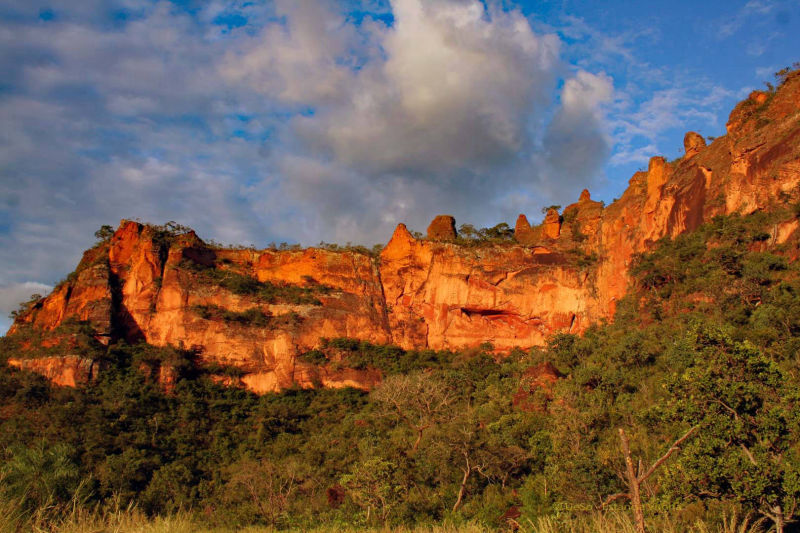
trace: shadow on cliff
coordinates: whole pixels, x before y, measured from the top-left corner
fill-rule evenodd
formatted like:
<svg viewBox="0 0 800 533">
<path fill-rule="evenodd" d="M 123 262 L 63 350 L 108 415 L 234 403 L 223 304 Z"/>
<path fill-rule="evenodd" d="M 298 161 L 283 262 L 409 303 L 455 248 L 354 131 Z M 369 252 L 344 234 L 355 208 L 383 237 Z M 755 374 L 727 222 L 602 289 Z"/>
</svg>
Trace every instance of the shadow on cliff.
<svg viewBox="0 0 800 533">
<path fill-rule="evenodd" d="M 143 331 L 133 316 L 123 302 L 122 288 L 122 284 L 118 274 L 110 273 L 109 278 L 109 282 L 112 304 L 111 336 L 113 340 L 123 339 L 127 342 L 132 344 L 146 340 Z"/>
</svg>

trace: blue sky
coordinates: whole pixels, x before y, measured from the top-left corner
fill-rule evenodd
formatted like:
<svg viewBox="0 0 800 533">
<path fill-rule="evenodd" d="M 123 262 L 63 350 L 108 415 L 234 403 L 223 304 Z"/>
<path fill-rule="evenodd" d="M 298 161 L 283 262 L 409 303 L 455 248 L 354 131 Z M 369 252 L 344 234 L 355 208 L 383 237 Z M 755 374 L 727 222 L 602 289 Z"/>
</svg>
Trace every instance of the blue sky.
<svg viewBox="0 0 800 533">
<path fill-rule="evenodd" d="M 61 2 L 0 0 L 0 255 L 0 330 L 9 326 L 4 317 L 32 292 L 44 292 L 73 268 L 98 227 L 129 217 L 159 223 L 174 219 L 219 242 L 265 245 L 271 242 L 386 242 L 398 221 L 422 231 L 434 214 L 453 213 L 459 221 L 483 226 L 513 221 L 521 211 L 536 219 L 543 205 L 571 203 L 585 186 L 606 203 L 621 195 L 631 175 L 653 155 L 679 156 L 685 131 L 721 136 L 732 105 L 800 57 L 800 2 L 785 0 L 713 1 L 704 2 L 403 0 L 209 1 L 70 0 Z"/>
</svg>

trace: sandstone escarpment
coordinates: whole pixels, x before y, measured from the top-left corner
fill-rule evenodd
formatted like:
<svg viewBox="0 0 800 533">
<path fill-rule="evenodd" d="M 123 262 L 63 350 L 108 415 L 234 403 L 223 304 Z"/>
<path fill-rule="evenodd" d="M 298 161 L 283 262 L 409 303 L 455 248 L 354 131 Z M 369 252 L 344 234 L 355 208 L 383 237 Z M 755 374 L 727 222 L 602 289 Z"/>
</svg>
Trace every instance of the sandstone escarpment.
<svg viewBox="0 0 800 533">
<path fill-rule="evenodd" d="M 499 350 L 540 344 L 552 333 L 560 331 L 580 331 L 591 313 L 591 285 L 588 272 L 577 267 L 570 256 L 541 247 L 511 246 L 496 245 L 476 248 L 414 239 L 404 225 L 400 225 L 381 254 L 380 270 L 394 343 L 406 348 L 424 347 L 453 349 L 490 342 Z"/>
<path fill-rule="evenodd" d="M 261 393 L 289 386 L 372 386 L 381 376 L 372 371 L 316 366 L 298 356 L 318 346 L 323 338 L 348 337 L 411 348 L 455 349 L 490 342 L 498 350 L 537 345 L 556 332 L 581 333 L 590 323 L 613 318 L 616 304 L 629 287 L 631 260 L 658 240 L 693 230 L 716 215 L 751 212 L 797 202 L 800 183 L 800 75 L 793 73 L 776 93 L 756 92 L 734 109 L 728 123 L 728 134 L 709 143 L 692 131 L 685 136 L 685 156 L 672 162 L 653 156 L 646 171 L 635 173 L 622 197 L 607 206 L 592 200 L 587 190 L 561 213 L 549 208 L 542 223 L 532 227 L 524 214 L 517 219 L 513 240 L 469 244 L 458 238 L 453 217 L 439 216 L 429 225 L 427 239 L 418 239 L 401 223 L 378 259 L 357 251 L 225 249 L 209 246 L 192 232 L 123 221 L 110 240 L 87 252 L 74 274 L 18 318 L 8 335 L 37 331 L 43 345 L 71 320 L 89 324 L 98 343 L 121 339 L 197 349 L 202 361 L 234 366 L 244 372 L 240 378 L 219 378 Z M 789 219 L 775 226 L 773 241 L 784 241 L 798 230 L 797 220 Z M 42 372 L 67 385 L 80 380 L 58 377 L 55 363 Z"/>
</svg>

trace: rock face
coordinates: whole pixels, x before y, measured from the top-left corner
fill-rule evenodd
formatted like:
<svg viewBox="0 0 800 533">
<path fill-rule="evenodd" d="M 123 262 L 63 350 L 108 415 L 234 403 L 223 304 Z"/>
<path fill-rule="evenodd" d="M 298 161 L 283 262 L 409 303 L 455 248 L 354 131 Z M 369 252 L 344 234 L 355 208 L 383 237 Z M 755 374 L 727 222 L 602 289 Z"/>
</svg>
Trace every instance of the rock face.
<svg viewBox="0 0 800 533">
<path fill-rule="evenodd" d="M 427 228 L 427 238 L 431 240 L 444 241 L 452 241 L 456 239 L 457 235 L 454 216 L 449 215 L 437 215 Z"/>
<path fill-rule="evenodd" d="M 374 371 L 314 366 L 299 355 L 318 346 L 323 338 L 348 337 L 412 348 L 454 349 L 491 342 L 497 351 L 537 345 L 556 332 L 581 332 L 592 323 L 613 317 L 617 302 L 628 289 L 631 260 L 659 239 L 691 231 L 715 215 L 750 212 L 800 200 L 800 75 L 793 73 L 775 94 L 756 93 L 732 111 L 727 134 L 707 146 L 698 134 L 686 135 L 686 156 L 672 163 L 654 156 L 645 172 L 636 172 L 622 197 L 606 207 L 583 190 L 577 202 L 558 212 L 549 210 L 543 224 L 532 228 L 524 214 L 517 220 L 514 243 L 469 246 L 456 244 L 455 219 L 445 215 L 437 217 L 428 229 L 428 239 L 416 239 L 401 223 L 378 259 L 358 252 L 309 249 L 299 251 L 237 250 L 210 247 L 192 232 L 173 235 L 163 229 L 124 220 L 110 241 L 88 251 L 72 277 L 18 318 L 8 335 L 37 331 L 45 338 L 71 320 L 88 322 L 98 343 L 118 339 L 197 348 L 203 361 L 238 367 L 242 378 L 219 378 L 261 393 L 293 385 L 371 387 L 381 376 Z M 49 363 L 19 362 L 66 385 L 77 384 L 83 363 L 73 360 Z M 794 218 L 776 226 L 774 239 L 787 240 L 799 227 Z M 245 313 L 265 317 L 259 325 L 223 319 Z"/>
<path fill-rule="evenodd" d="M 83 385 L 96 378 L 98 373 L 101 369 L 99 364 L 89 359 L 76 356 L 63 356 L 32 359 L 8 359 L 8 365 L 37 373 L 42 375 L 57 385 L 72 387 Z"/>
<path fill-rule="evenodd" d="M 706 147 L 705 139 L 698 133 L 690 131 L 686 133 L 684 139 L 685 159 L 688 159 L 699 153 L 700 151 Z"/>
<path fill-rule="evenodd" d="M 532 228 L 527 218 L 524 214 L 520 214 L 515 224 L 514 237 L 517 242 L 521 244 L 531 245 L 536 243 L 541 240 L 541 228 L 536 229 Z"/>
<path fill-rule="evenodd" d="M 592 287 L 588 280 L 589 274 L 574 265 L 571 256 L 542 247 L 505 246 L 501 245 L 472 248 L 415 239 L 401 223 L 381 254 L 380 270 L 393 342 L 405 348 L 429 347 L 436 349 L 451 349 L 491 342 L 496 349 L 505 350 L 515 347 L 541 344 L 547 336 L 558 331 L 580 331 L 592 301 L 588 298 Z"/>
<path fill-rule="evenodd" d="M 551 208 L 547 211 L 544 222 L 543 229 L 545 237 L 552 239 L 556 239 L 559 237 L 561 229 L 561 217 L 556 209 Z"/>
</svg>

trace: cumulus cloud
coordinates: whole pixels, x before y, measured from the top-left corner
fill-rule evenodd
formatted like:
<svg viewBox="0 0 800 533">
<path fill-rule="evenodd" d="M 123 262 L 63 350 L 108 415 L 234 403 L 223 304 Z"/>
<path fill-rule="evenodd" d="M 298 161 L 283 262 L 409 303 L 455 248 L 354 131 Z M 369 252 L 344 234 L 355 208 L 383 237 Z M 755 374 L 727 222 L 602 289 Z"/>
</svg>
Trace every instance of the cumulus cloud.
<svg viewBox="0 0 800 533">
<path fill-rule="evenodd" d="M 74 267 L 98 226 L 126 217 L 158 222 L 173 220 L 195 227 L 201 235 L 226 242 L 265 245 L 271 240 L 327 241 L 384 242 L 399 221 L 421 229 L 438 212 L 453 212 L 463 223 L 493 224 L 575 193 L 571 183 L 587 183 L 597 175 L 608 145 L 602 110 L 610 97 L 611 79 L 584 69 L 572 74 L 561 58 L 562 42 L 555 34 L 535 31 L 522 12 L 475 0 L 426 0 L 298 2 L 280 0 L 263 6 L 250 2 L 212 1 L 193 11 L 169 2 L 95 2 L 89 10 L 80 2 L 50 6 L 33 2 L 2 8 L 14 15 L 0 21 L 0 65 L 10 90 L 0 93 L 0 281 L 7 286 L 33 279 L 53 282 Z M 236 14 L 236 25 L 223 22 Z M 587 144 L 580 152 L 574 139 Z M 556 85 L 566 77 L 559 95 Z"/>
<path fill-rule="evenodd" d="M 221 70 L 230 80 L 244 80 L 266 96 L 314 107 L 314 115 L 293 120 L 298 137 L 325 155 L 368 172 L 426 171 L 493 163 L 506 159 L 524 146 L 526 126 L 537 106 L 546 107 L 557 72 L 559 41 L 555 35 L 536 35 L 521 12 L 493 9 L 489 14 L 481 2 L 457 0 L 395 0 L 392 4 L 395 24 L 388 28 L 374 21 L 357 28 L 332 14 L 322 4 L 279 3 L 286 25 L 269 25 L 255 41 L 247 44 L 242 53 L 230 55 Z"/>
<path fill-rule="evenodd" d="M 298 120 L 297 126 L 301 136 L 316 143 L 338 160 L 371 171 L 431 171 L 497 163 L 505 160 L 524 147 L 526 126 L 538 104 L 546 103 L 554 80 L 558 57 L 559 40 L 553 35 L 536 36 L 525 19 L 519 12 L 497 12 L 487 20 L 481 2 L 399 0 L 393 3 L 396 24 L 385 32 L 382 47 L 387 60 L 356 72 L 352 96 L 345 105 L 325 110 L 317 116 Z"/>
<path fill-rule="evenodd" d="M 399 220 L 423 226 L 431 216 L 442 211 L 452 212 L 474 223 L 489 223 L 513 215 L 520 206 L 508 201 L 511 191 L 521 198 L 537 186 L 543 195 L 564 193 L 550 178 L 567 172 L 573 182 L 588 182 L 594 177 L 609 147 L 598 110 L 610 97 L 611 79 L 581 71 L 574 80 L 568 80 L 562 95 L 562 104 L 543 148 L 540 137 L 541 126 L 553 112 L 555 83 L 565 70 L 559 56 L 561 43 L 557 35 L 535 33 L 525 15 L 475 0 L 396 0 L 391 3 L 393 22 L 390 26 L 370 19 L 357 26 L 331 13 L 329 4 L 317 3 L 312 7 L 290 3 L 278 3 L 284 23 L 269 26 L 228 55 L 220 71 L 232 82 L 244 82 L 267 99 L 309 108 L 310 112 L 292 118 L 284 138 L 292 148 L 273 158 L 283 179 L 279 189 L 287 198 L 310 205 L 303 217 L 303 238 L 311 234 L 330 239 L 383 240 Z M 577 161 L 574 156 L 574 134 L 591 144 Z M 531 168 L 532 163 L 545 159 L 551 164 Z M 557 160 L 562 154 L 573 163 Z"/>
<path fill-rule="evenodd" d="M 359 35 L 354 25 L 347 22 L 343 16 L 335 11 L 332 4 L 324 0 L 317 2 L 296 2 L 292 0 L 277 0 L 276 15 L 282 18 L 282 22 L 269 24 L 262 30 L 257 38 L 244 41 L 240 50 L 228 52 L 226 61 L 220 65 L 220 73 L 233 83 L 245 83 L 262 95 L 287 103 L 305 106 L 337 102 L 345 98 L 350 90 L 351 69 L 358 53 Z"/>
<path fill-rule="evenodd" d="M 603 106 L 611 100 L 613 95 L 613 81 L 603 73 L 597 75 L 581 70 L 576 76 L 566 81 L 562 90 L 561 106 L 546 130 L 544 141 L 548 163 L 554 170 L 560 184 L 568 183 L 573 186 L 584 183 L 608 156 L 611 148 L 611 140 L 604 123 Z"/>
</svg>

